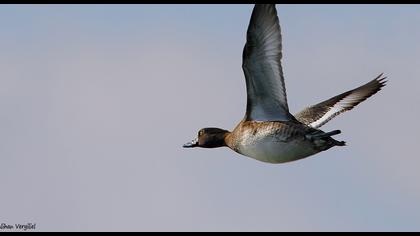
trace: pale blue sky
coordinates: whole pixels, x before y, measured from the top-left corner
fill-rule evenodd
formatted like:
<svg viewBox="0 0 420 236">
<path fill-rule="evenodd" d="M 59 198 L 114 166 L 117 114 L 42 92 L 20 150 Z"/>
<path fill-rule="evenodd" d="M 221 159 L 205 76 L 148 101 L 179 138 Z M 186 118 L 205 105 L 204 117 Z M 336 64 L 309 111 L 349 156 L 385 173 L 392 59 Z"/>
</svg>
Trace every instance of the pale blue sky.
<svg viewBox="0 0 420 236">
<path fill-rule="evenodd" d="M 0 10 L 0 156 L 1 204 L 0 223 L 37 223 L 37 229 L 44 231 L 354 231 L 420 231 L 420 158 L 417 154 L 420 80 L 420 5 L 277 5 L 283 36 L 283 64 L 290 108 L 292 112 L 363 84 L 383 72 L 389 77 L 389 83 L 383 90 L 353 110 L 336 118 L 325 126 L 324 130 L 342 129 L 338 139 L 347 141 L 348 146 L 333 149 L 299 161 L 280 165 L 269 165 L 239 155 L 226 148 L 216 149 L 182 149 L 182 144 L 192 139 L 200 128 L 211 126 L 232 129 L 243 116 L 246 102 L 245 84 L 241 68 L 241 56 L 252 5 L 25 5 L 1 5 Z"/>
</svg>

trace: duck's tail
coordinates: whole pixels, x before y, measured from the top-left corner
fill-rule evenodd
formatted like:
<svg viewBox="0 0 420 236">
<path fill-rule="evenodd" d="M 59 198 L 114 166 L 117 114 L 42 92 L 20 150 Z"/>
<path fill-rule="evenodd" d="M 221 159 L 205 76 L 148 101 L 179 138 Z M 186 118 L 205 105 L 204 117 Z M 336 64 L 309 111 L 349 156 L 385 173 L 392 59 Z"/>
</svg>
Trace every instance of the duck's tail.
<svg viewBox="0 0 420 236">
<path fill-rule="evenodd" d="M 322 149 L 326 148 L 327 149 L 333 146 L 345 146 L 347 142 L 343 141 L 338 141 L 332 138 L 331 136 L 337 135 L 341 133 L 341 131 L 339 130 L 332 130 L 334 131 L 326 132 L 326 133 L 321 131 L 307 135 L 307 138 L 317 144 L 317 146 L 323 147 Z"/>
</svg>

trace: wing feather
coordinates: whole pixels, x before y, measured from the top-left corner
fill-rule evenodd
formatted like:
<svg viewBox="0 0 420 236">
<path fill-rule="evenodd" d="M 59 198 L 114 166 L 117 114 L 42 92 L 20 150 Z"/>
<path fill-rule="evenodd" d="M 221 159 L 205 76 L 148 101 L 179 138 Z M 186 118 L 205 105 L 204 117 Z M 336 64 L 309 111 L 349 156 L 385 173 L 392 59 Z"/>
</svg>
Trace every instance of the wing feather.
<svg viewBox="0 0 420 236">
<path fill-rule="evenodd" d="M 383 74 L 381 74 L 373 80 L 355 89 L 346 92 L 341 94 L 322 102 L 312 106 L 306 108 L 295 115 L 297 120 L 314 128 L 318 128 L 320 127 L 338 115 L 344 112 L 352 109 L 366 99 L 378 92 L 386 83 L 386 77 L 382 77 Z"/>
<path fill-rule="evenodd" d="M 282 42 L 279 22 L 276 9 L 274 4 L 256 4 L 253 10 L 247 33 L 247 41 L 243 53 L 243 70 L 245 75 L 247 91 L 247 108 L 245 120 L 269 121 L 284 121 L 289 120 L 293 117 L 289 112 L 287 101 L 284 79 L 281 63 L 282 53 Z"/>
</svg>

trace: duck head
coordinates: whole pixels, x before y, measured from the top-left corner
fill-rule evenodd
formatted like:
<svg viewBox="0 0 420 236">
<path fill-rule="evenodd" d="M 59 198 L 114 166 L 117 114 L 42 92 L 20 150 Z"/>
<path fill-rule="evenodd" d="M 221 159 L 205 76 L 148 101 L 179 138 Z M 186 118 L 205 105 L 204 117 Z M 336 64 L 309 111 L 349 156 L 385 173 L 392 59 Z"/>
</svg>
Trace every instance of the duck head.
<svg viewBox="0 0 420 236">
<path fill-rule="evenodd" d="M 183 145 L 184 148 L 202 147 L 203 148 L 214 148 L 226 146 L 225 138 L 229 133 L 229 131 L 217 128 L 204 128 L 200 130 L 199 130 L 197 138 Z"/>
</svg>

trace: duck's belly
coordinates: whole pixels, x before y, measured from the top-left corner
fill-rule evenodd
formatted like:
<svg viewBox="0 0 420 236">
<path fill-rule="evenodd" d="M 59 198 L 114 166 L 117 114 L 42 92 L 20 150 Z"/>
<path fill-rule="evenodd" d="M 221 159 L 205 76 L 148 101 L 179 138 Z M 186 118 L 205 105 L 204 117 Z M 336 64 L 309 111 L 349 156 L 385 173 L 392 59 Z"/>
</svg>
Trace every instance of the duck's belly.
<svg viewBox="0 0 420 236">
<path fill-rule="evenodd" d="M 281 163 L 293 161 L 301 159 L 320 152 L 313 148 L 314 147 L 312 142 L 306 140 L 298 139 L 290 140 L 286 142 L 270 139 L 259 139 L 252 142 L 243 143 L 238 146 L 238 152 L 244 155 L 255 159 L 261 161 L 271 163 Z"/>
</svg>

